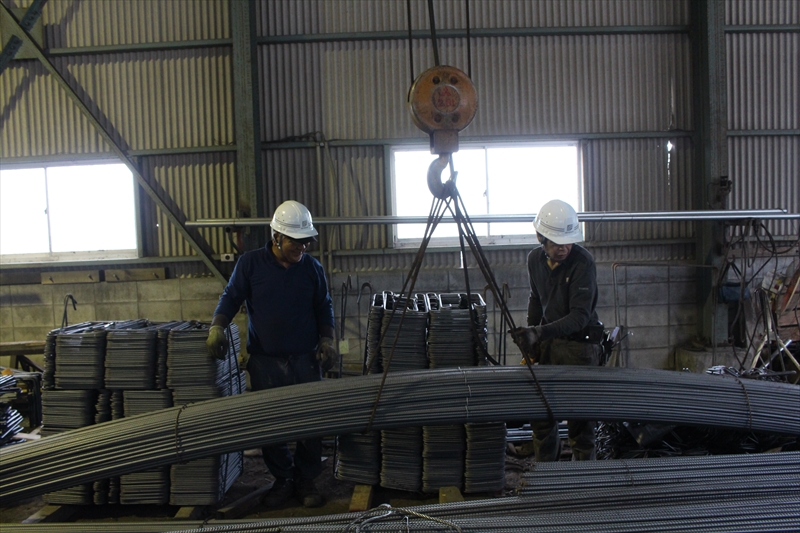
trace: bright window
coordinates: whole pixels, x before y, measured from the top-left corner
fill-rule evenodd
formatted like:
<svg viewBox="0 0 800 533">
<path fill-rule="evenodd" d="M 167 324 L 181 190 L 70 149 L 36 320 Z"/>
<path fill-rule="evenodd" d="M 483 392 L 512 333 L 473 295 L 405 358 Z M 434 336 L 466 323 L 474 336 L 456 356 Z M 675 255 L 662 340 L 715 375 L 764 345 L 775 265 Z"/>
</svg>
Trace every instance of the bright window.
<svg viewBox="0 0 800 533">
<path fill-rule="evenodd" d="M 530 222 L 497 222 L 473 224 L 476 233 L 484 244 L 524 242 L 533 238 L 532 220 L 542 205 L 551 199 L 562 199 L 581 212 L 582 193 L 578 147 L 576 143 L 562 144 L 539 143 L 520 145 L 463 145 L 453 156 L 453 167 L 458 172 L 456 184 L 470 218 L 479 215 L 531 215 Z M 427 168 L 436 157 L 427 149 L 398 148 L 393 150 L 393 184 L 394 214 L 400 216 L 428 216 L 433 198 L 427 186 Z M 398 224 L 395 233 L 397 247 L 417 245 L 424 234 L 425 224 Z M 441 223 L 434 232 L 432 243 L 444 245 L 453 244 L 457 235 L 457 225 Z M 442 173 L 442 181 L 449 179 L 449 168 Z"/>
<path fill-rule="evenodd" d="M 137 241 L 133 176 L 124 164 L 96 164 L 94 165 L 50 166 L 32 168 L 0 170 L 0 259 L 5 263 L 137 257 Z"/>
</svg>

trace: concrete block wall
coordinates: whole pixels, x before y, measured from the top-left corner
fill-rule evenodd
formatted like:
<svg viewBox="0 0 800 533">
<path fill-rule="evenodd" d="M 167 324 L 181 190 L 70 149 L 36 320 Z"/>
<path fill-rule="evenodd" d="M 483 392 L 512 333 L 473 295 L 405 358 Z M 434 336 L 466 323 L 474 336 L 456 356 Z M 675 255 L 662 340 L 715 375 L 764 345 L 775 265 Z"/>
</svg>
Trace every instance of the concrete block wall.
<svg viewBox="0 0 800 533">
<path fill-rule="evenodd" d="M 0 286 L 0 342 L 27 341 L 42 341 L 50 331 L 61 326 L 64 310 L 64 301 L 67 294 L 72 294 L 77 302 L 77 309 L 73 310 L 71 303 L 66 310 L 69 325 L 87 321 L 108 321 L 144 318 L 157 322 L 180 320 L 210 321 L 224 286 L 217 279 L 208 277 L 129 282 L 111 282 L 53 285 L 18 285 Z M 235 320 L 244 338 L 246 333 L 247 319 L 245 313 L 239 313 Z M 8 361 L 0 360 L 0 366 L 8 366 Z M 33 356 L 32 360 L 42 363 L 41 359 Z"/>
<path fill-rule="evenodd" d="M 43 340 L 49 331 L 61 326 L 65 294 L 72 294 L 78 302 L 77 310 L 68 307 L 68 323 L 73 324 L 85 321 L 120 320 L 147 318 L 154 321 L 193 320 L 209 321 L 224 286 L 215 278 L 183 278 L 164 280 L 61 285 L 22 285 L 0 286 L 0 342 Z M 631 334 L 623 341 L 621 363 L 631 367 L 654 368 L 674 368 L 674 349 L 694 339 L 696 327 L 696 267 L 689 265 L 598 263 L 599 311 L 600 320 L 610 329 L 617 325 L 625 326 Z M 369 283 L 373 290 L 400 292 L 408 273 L 400 270 L 334 273 L 329 280 L 337 323 L 337 338 L 347 341 L 341 344 L 345 372 L 359 374 L 364 356 L 367 321 L 370 303 L 370 288 L 365 286 L 359 303 L 358 294 L 363 284 Z M 529 290 L 526 270 L 522 267 L 501 266 L 494 270 L 496 281 L 509 287 L 508 307 L 516 325 L 525 325 Z M 466 283 L 462 269 L 432 268 L 421 270 L 414 292 L 466 292 Z M 502 336 L 506 346 L 507 364 L 517 364 L 521 354 L 505 332 L 508 328 L 491 293 L 487 291 L 484 296 L 488 309 L 489 353 L 499 359 L 498 343 Z M 472 292 L 484 294 L 486 282 L 478 269 L 470 269 L 470 288 Z M 247 316 L 241 311 L 235 319 L 244 337 L 247 327 Z M 350 282 L 344 303 L 341 298 L 349 275 Z"/>
</svg>

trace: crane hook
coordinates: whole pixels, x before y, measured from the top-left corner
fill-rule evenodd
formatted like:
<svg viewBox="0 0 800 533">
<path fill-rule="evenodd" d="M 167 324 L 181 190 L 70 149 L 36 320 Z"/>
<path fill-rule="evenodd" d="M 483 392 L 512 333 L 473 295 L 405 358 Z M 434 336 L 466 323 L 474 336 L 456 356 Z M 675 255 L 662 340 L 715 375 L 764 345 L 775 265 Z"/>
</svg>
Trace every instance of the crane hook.
<svg viewBox="0 0 800 533">
<path fill-rule="evenodd" d="M 438 158 L 433 161 L 429 167 L 427 177 L 427 181 L 429 189 L 435 198 L 444 200 L 452 196 L 455 190 L 455 178 L 458 173 L 453 173 L 450 179 L 445 182 L 442 181 L 441 175 L 444 170 L 449 164 L 449 158 L 451 154 L 447 153 L 441 153 Z"/>
</svg>

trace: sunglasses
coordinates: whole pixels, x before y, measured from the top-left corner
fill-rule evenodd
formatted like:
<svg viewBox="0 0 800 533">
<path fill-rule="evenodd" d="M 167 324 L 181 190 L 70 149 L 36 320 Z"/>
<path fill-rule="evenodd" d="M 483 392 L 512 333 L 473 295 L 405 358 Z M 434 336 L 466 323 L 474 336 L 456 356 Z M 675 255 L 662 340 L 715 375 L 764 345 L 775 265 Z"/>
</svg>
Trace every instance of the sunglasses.
<svg viewBox="0 0 800 533">
<path fill-rule="evenodd" d="M 295 239 L 286 235 L 283 235 L 284 238 L 288 240 L 289 243 L 293 245 L 307 247 L 315 240 L 311 237 L 303 239 Z"/>
</svg>

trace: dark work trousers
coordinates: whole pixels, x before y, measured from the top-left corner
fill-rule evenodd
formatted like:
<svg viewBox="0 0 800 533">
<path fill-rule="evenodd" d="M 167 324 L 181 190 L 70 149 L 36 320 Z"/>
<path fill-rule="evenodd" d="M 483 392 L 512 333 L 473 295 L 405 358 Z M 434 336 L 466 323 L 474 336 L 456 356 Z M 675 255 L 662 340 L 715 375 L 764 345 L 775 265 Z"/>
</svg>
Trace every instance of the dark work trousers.
<svg viewBox="0 0 800 533">
<path fill-rule="evenodd" d="M 252 390 L 257 391 L 304 383 L 322 381 L 321 371 L 314 352 L 290 356 L 276 356 L 250 355 L 247 365 Z M 315 479 L 321 472 L 322 438 L 315 438 L 296 441 L 294 458 L 287 443 L 262 447 L 264 460 L 271 474 L 276 477 Z"/>
<path fill-rule="evenodd" d="M 540 348 L 540 365 L 560 365 L 599 366 L 601 347 L 597 345 L 577 342 L 560 339 L 549 339 L 542 342 Z M 533 431 L 533 441 L 536 460 L 541 462 L 558 460 L 561 449 L 557 423 L 549 421 L 536 421 L 531 423 Z M 573 460 L 589 460 L 595 458 L 595 421 L 567 421 L 569 442 L 572 450 Z"/>
</svg>

